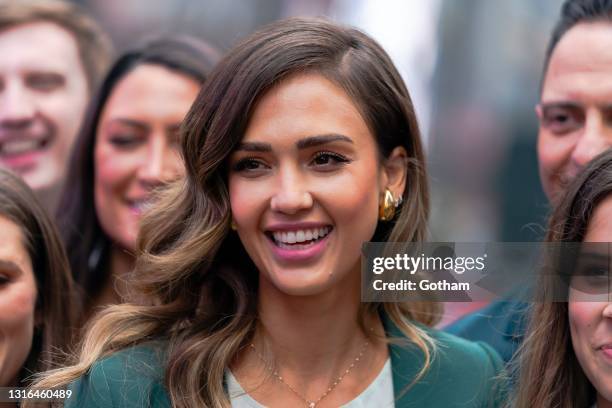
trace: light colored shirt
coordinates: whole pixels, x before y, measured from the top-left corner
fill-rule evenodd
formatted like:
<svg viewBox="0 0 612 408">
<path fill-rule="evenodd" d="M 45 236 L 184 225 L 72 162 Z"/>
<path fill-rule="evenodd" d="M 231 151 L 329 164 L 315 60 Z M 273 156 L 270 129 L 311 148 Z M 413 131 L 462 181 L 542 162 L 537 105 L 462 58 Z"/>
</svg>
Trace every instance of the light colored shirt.
<svg viewBox="0 0 612 408">
<path fill-rule="evenodd" d="M 354 399 L 347 403 L 341 406 L 341 408 L 365 408 L 374 406 L 383 408 L 394 407 L 394 401 L 393 383 L 390 358 L 388 359 L 380 372 L 374 380 L 363 392 Z M 227 370 L 225 376 L 231 402 L 233 408 L 267 408 L 255 400 L 247 393 L 244 390 L 230 370 Z"/>
</svg>

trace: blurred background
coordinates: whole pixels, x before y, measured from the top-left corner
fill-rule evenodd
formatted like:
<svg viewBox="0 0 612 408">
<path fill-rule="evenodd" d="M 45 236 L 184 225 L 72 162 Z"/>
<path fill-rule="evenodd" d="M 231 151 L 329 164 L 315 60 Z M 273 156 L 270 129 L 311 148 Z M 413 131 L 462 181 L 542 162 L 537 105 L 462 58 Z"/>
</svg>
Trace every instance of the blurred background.
<svg viewBox="0 0 612 408">
<path fill-rule="evenodd" d="M 536 156 L 537 122 L 534 107 L 538 100 L 540 78 L 546 44 L 563 0 L 534 1 L 530 0 L 496 1 L 476 0 L 117 0 L 74 0 L 92 13 L 111 35 L 118 50 L 123 50 L 157 33 L 198 35 L 224 51 L 263 24 L 289 16 L 324 16 L 362 29 L 378 41 L 389 53 L 403 76 L 414 101 L 427 150 L 432 193 L 431 239 L 437 241 L 535 241 L 541 239 L 548 206 L 540 187 Z"/>
</svg>

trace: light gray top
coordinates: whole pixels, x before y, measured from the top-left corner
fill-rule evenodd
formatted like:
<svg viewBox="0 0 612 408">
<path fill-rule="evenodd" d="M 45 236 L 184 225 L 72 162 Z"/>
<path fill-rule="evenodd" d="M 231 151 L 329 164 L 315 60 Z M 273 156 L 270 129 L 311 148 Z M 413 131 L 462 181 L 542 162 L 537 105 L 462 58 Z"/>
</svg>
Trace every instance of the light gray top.
<svg viewBox="0 0 612 408">
<path fill-rule="evenodd" d="M 393 382 L 390 359 L 388 359 L 380 372 L 374 380 L 363 392 L 354 399 L 347 403 L 341 406 L 341 408 L 365 408 L 374 406 L 383 408 L 394 407 L 394 399 Z M 243 389 L 230 370 L 227 370 L 225 377 L 232 406 L 232 408 L 267 408 L 255 400 L 247 393 Z"/>
</svg>

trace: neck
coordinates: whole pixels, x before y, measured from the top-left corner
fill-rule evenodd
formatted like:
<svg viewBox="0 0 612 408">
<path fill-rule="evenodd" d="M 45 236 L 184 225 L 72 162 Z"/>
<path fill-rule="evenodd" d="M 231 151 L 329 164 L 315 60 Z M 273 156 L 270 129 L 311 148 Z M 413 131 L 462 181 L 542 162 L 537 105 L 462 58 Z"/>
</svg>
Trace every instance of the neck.
<svg viewBox="0 0 612 408">
<path fill-rule="evenodd" d="M 258 401 L 267 406 L 310 405 L 328 407 L 342 405 L 359 395 L 376 377 L 382 368 L 388 356 L 387 343 L 381 339 L 385 334 L 378 314 L 364 316 L 364 329 L 359 321 L 360 294 L 359 269 L 343 282 L 336 282 L 332 288 L 322 293 L 306 296 L 287 295 L 261 275 L 259 282 L 258 325 L 252 343 L 253 347 L 246 347 L 237 357 L 232 368 L 244 389 Z"/>
<path fill-rule="evenodd" d="M 261 278 L 259 290 L 259 312 L 260 326 L 253 342 L 261 353 L 271 354 L 275 362 L 285 369 L 294 370 L 304 376 L 333 372 L 341 368 L 349 360 L 353 359 L 369 338 L 371 333 L 365 333 L 359 322 L 360 299 L 359 294 L 359 281 L 335 284 L 335 288 L 324 293 L 311 296 L 294 296 L 281 292 L 267 280 Z M 373 329 L 378 335 L 383 333 L 382 325 L 378 316 L 366 316 L 366 330 Z"/>
</svg>

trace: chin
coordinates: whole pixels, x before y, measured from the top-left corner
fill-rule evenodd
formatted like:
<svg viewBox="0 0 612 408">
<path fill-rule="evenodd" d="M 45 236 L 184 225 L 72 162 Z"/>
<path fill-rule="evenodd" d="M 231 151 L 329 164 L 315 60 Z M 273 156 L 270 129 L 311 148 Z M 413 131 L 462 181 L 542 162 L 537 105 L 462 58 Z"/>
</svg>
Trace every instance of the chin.
<svg viewBox="0 0 612 408">
<path fill-rule="evenodd" d="M 331 288 L 332 284 L 329 274 L 321 272 L 287 271 L 279 271 L 274 273 L 270 283 L 278 290 L 287 295 L 294 296 L 312 296 L 320 294 Z"/>
</svg>

